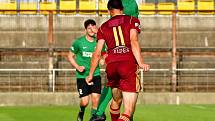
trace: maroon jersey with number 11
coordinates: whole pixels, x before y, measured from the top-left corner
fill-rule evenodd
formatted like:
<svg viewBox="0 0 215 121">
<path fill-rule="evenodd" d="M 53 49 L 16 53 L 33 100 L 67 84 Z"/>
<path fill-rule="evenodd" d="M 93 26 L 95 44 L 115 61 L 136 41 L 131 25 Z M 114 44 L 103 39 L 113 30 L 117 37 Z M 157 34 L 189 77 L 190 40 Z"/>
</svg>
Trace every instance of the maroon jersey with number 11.
<svg viewBox="0 0 215 121">
<path fill-rule="evenodd" d="M 131 16 L 123 15 L 116 15 L 103 24 L 101 26 L 98 31 L 97 35 L 97 39 L 100 40 L 100 39 L 104 39 L 107 46 L 108 57 L 106 59 L 106 63 L 108 64 L 113 62 L 122 61 L 135 61 L 135 59 L 131 49 L 130 32 L 131 29 L 136 29 L 139 34 L 140 30 L 140 21 L 136 18 Z"/>
</svg>

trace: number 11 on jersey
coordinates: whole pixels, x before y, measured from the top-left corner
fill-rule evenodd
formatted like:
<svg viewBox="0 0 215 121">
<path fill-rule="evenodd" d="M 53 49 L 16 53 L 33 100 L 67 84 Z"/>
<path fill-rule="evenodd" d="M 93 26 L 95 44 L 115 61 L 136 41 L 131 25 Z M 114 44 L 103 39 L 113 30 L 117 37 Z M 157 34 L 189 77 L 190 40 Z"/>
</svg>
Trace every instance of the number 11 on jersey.
<svg viewBox="0 0 215 121">
<path fill-rule="evenodd" d="M 116 46 L 125 46 L 124 37 L 122 31 L 121 26 L 116 26 L 118 27 L 113 27 L 114 39 L 115 37 Z M 121 44 L 120 45 L 119 41 L 119 37 L 121 41 L 120 40 Z M 118 29 L 118 33 L 117 32 Z M 119 35 L 117 34 L 119 33 Z"/>
</svg>

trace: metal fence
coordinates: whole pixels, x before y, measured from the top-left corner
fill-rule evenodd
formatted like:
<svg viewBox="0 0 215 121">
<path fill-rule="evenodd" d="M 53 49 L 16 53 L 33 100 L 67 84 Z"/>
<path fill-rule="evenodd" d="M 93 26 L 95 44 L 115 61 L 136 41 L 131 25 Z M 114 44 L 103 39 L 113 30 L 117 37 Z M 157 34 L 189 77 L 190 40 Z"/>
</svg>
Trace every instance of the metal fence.
<svg viewBox="0 0 215 121">
<path fill-rule="evenodd" d="M 52 70 L 46 69 L 0 69 L 0 92 L 71 92 L 76 91 L 76 84 L 75 69 L 50 69 Z M 177 75 L 177 82 L 176 86 L 177 92 L 215 92 L 215 69 L 176 69 Z M 143 92 L 171 92 L 172 90 L 171 78 L 172 74 L 171 75 L 172 70 L 168 69 L 152 69 L 148 72 L 144 72 L 140 68 L 140 73 L 141 83 L 143 87 Z M 101 70 L 103 85 L 106 80 L 106 75 L 104 69 Z"/>
</svg>

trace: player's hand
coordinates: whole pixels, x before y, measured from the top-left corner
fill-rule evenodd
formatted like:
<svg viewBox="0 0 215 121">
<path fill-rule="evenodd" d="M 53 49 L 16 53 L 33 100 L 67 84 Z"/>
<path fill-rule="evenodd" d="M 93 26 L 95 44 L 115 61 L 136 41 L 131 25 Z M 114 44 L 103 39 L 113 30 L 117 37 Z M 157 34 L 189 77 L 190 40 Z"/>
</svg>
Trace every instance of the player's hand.
<svg viewBox="0 0 215 121">
<path fill-rule="evenodd" d="M 146 64 L 143 64 L 139 65 L 143 70 L 144 71 L 146 72 L 150 70 L 150 65 Z"/>
<path fill-rule="evenodd" d="M 107 58 L 108 54 L 105 52 L 103 52 L 102 55 L 102 57 L 99 62 L 100 65 L 104 65 L 105 63 L 105 59 Z"/>
<path fill-rule="evenodd" d="M 84 66 L 80 66 L 76 69 L 80 72 L 84 72 L 85 68 Z"/>
<path fill-rule="evenodd" d="M 100 65 L 104 65 L 105 64 L 105 60 L 104 59 L 100 59 L 99 62 Z"/>
<path fill-rule="evenodd" d="M 93 85 L 92 78 L 93 80 L 93 76 L 90 76 L 90 75 L 85 78 L 87 79 L 85 79 L 87 84 L 89 85 Z"/>
</svg>

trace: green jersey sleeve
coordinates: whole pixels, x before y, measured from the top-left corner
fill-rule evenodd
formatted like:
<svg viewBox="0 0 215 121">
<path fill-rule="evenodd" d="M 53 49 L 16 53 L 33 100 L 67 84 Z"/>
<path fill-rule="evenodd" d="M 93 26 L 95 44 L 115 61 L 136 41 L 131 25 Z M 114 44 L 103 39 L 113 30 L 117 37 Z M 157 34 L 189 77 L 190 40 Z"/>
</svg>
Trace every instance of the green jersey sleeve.
<svg viewBox="0 0 215 121">
<path fill-rule="evenodd" d="M 77 54 L 79 50 L 79 47 L 78 40 L 74 40 L 74 41 L 71 46 L 70 49 L 70 51 L 74 53 L 75 54 Z"/>
</svg>

